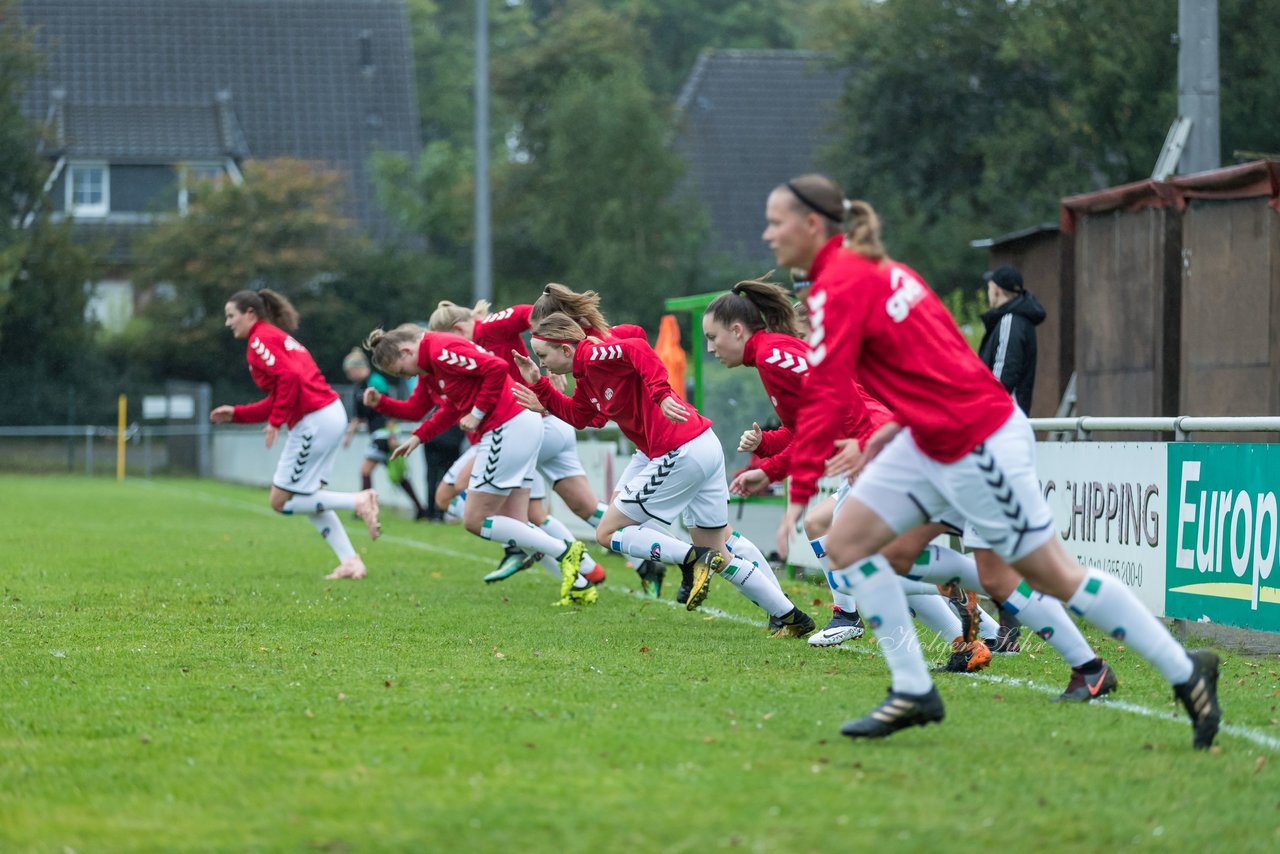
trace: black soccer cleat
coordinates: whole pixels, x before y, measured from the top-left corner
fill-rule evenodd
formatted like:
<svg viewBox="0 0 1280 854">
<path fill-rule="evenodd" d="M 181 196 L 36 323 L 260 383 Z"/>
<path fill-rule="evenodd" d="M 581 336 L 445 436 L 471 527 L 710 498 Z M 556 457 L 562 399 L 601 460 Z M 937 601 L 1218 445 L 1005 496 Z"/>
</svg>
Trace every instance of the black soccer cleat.
<svg viewBox="0 0 1280 854">
<path fill-rule="evenodd" d="M 644 560 L 635 568 L 641 583 L 642 594 L 650 598 L 660 598 L 662 584 L 666 573 L 665 565 L 658 561 Z"/>
<path fill-rule="evenodd" d="M 931 723 L 941 723 L 945 715 L 943 703 L 935 687 L 931 687 L 928 693 L 914 695 L 891 691 L 882 703 L 862 718 L 846 722 L 841 728 L 841 734 L 853 738 L 884 738 L 899 730 L 915 726 L 925 726 Z"/>
<path fill-rule="evenodd" d="M 1088 702 L 1102 697 L 1116 690 L 1118 682 L 1113 671 L 1104 660 L 1099 659 L 1100 666 L 1092 673 L 1086 673 L 1079 667 L 1073 667 L 1068 684 L 1061 695 L 1052 702 Z"/>
<path fill-rule="evenodd" d="M 1195 749 L 1207 749 L 1212 746 L 1220 725 L 1221 711 L 1217 696 L 1220 660 L 1216 654 L 1208 650 L 1198 650 L 1187 653 L 1193 664 L 1192 676 L 1187 682 L 1174 686 L 1174 694 L 1188 712 L 1193 724 L 1193 745 Z"/>
<path fill-rule="evenodd" d="M 675 601 L 680 604 L 686 604 L 693 585 L 693 575 L 692 564 L 688 565 L 681 565 L 682 579 L 677 591 Z"/>
</svg>

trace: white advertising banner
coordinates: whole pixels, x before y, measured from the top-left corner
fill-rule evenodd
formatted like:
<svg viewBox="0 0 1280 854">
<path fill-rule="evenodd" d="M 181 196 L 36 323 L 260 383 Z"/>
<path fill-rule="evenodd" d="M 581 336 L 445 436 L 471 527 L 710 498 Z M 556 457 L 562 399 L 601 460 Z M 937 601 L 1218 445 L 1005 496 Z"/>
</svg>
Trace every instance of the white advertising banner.
<svg viewBox="0 0 1280 854">
<path fill-rule="evenodd" d="M 1126 583 L 1153 614 L 1165 614 L 1165 586 L 1167 445 L 1162 443 L 1108 443 L 1069 442 L 1037 444 L 1038 471 L 1047 500 L 1053 510 L 1059 534 L 1072 557 L 1085 566 L 1102 570 Z"/>
</svg>

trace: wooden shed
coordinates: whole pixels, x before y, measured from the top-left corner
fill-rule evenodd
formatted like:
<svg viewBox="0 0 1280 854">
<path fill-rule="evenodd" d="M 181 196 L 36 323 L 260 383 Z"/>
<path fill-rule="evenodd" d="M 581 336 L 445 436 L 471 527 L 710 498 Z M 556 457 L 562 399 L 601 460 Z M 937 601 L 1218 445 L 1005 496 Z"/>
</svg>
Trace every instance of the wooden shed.
<svg viewBox="0 0 1280 854">
<path fill-rule="evenodd" d="M 1144 181 L 1063 199 L 1061 227 L 1074 243 L 1075 359 L 1079 413 L 1110 416 L 1235 415 L 1273 415 L 1280 407 L 1280 162 L 1267 160 L 1177 178 L 1166 182 Z"/>
</svg>

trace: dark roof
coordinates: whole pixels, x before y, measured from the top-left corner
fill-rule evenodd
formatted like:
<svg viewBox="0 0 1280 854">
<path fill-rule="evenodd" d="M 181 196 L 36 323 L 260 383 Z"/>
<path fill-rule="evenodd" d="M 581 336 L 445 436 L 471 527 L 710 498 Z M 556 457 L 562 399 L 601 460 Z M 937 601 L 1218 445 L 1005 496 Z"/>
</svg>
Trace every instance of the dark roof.
<svg viewBox="0 0 1280 854">
<path fill-rule="evenodd" d="M 387 224 L 377 209 L 366 162 L 376 149 L 416 155 L 420 142 L 405 0 L 21 0 L 23 22 L 39 28 L 38 43 L 48 59 L 48 69 L 28 87 L 23 109 L 35 119 L 54 119 L 67 153 L 86 158 L 169 161 L 222 156 L 268 158 L 284 156 L 327 162 L 352 177 L 348 210 L 374 234 L 386 234 Z"/>
<path fill-rule="evenodd" d="M 742 50 L 710 50 L 702 52 L 677 102 L 675 148 L 686 158 L 688 188 L 710 209 L 713 250 L 768 267 L 774 259 L 761 240 L 765 199 L 772 188 L 796 175 L 820 170 L 820 149 L 836 140 L 835 102 L 842 90 L 846 72 L 833 66 L 830 55 L 800 51 Z"/>
<path fill-rule="evenodd" d="M 242 159 L 250 153 L 228 104 L 197 106 L 103 106 L 67 105 L 58 103 L 55 107 L 56 152 L 80 159 L 98 158 L 116 162 L 177 162 L 185 160 L 214 160 L 230 157 Z"/>
</svg>

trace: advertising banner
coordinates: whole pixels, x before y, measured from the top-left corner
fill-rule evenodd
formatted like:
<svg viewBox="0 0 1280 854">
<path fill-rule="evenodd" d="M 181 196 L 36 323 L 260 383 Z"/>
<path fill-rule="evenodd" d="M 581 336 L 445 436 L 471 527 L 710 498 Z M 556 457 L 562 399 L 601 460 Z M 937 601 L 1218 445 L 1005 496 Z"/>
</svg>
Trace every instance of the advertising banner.
<svg viewBox="0 0 1280 854">
<path fill-rule="evenodd" d="M 1273 572 L 1277 555 L 1277 490 L 1280 486 L 1280 446 L 1259 444 L 1177 443 L 1168 445 L 1167 513 L 1171 531 L 1167 544 L 1167 615 L 1194 621 L 1219 623 L 1272 632 L 1280 631 L 1280 572 Z"/>
<path fill-rule="evenodd" d="M 1037 448 L 1037 468 L 1045 495 L 1054 513 L 1060 536 L 1070 555 L 1085 566 L 1100 569 L 1126 583 L 1153 614 L 1164 615 L 1166 588 L 1165 576 L 1167 445 L 1162 443 L 1038 443 Z"/>
</svg>

